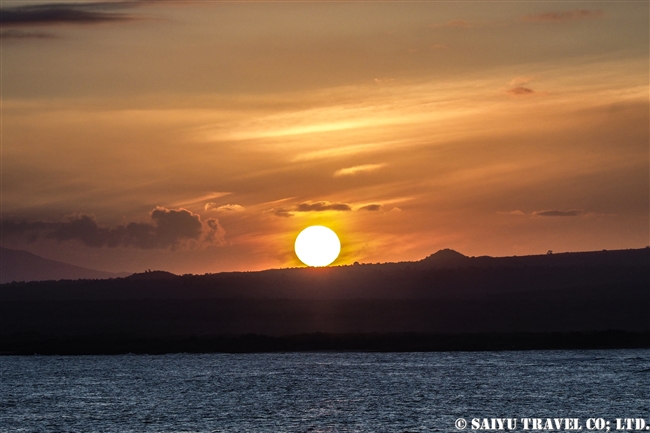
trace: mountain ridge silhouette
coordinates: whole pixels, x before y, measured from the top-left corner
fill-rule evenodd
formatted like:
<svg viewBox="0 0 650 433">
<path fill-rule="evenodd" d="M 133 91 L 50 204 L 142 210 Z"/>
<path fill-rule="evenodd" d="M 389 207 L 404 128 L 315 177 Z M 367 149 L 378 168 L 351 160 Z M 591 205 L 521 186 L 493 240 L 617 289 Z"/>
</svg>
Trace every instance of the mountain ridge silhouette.
<svg viewBox="0 0 650 433">
<path fill-rule="evenodd" d="M 616 332 L 639 333 L 634 339 L 644 345 L 650 330 L 650 248 L 632 250 L 603 251 L 500 258 L 486 257 L 459 257 L 460 253 L 447 251 L 423 261 L 314 268 L 275 269 L 253 272 L 229 272 L 200 275 L 175 275 L 162 271 L 140 273 L 130 277 L 100 280 L 67 280 L 1 284 L 0 292 L 0 352 L 27 353 L 42 350 L 52 353 L 101 353 L 105 350 L 130 351 L 137 340 L 158 347 L 157 351 L 196 350 L 196 338 L 208 338 L 207 350 L 226 350 L 222 339 L 253 334 L 276 337 L 320 333 L 331 335 L 332 341 L 346 341 L 341 335 L 380 335 L 380 341 L 400 341 L 396 335 L 428 335 L 426 347 L 504 348 L 499 341 L 513 341 L 520 347 L 564 347 L 558 339 L 571 338 L 575 347 L 616 347 Z M 493 336 L 481 343 L 482 337 L 462 337 L 460 346 L 437 345 L 441 335 L 450 335 L 489 334 Z M 545 334 L 544 343 L 528 345 L 527 333 Z M 424 347 L 414 343 L 403 346 L 381 344 L 372 347 Z M 353 347 L 363 347 L 365 336 Z M 251 347 L 267 347 L 260 342 Z M 316 347 L 330 347 L 319 342 Z M 177 347 L 178 339 L 186 342 Z M 322 337 L 308 337 L 315 341 Z"/>
<path fill-rule="evenodd" d="M 74 265 L 54 260 L 51 260 L 23 250 L 18 250 L 0 247 L 0 284 L 8 283 L 14 281 L 39 281 L 62 280 L 91 279 L 99 279 L 118 278 L 128 276 L 130 273 L 120 273 L 101 271 Z"/>
</svg>

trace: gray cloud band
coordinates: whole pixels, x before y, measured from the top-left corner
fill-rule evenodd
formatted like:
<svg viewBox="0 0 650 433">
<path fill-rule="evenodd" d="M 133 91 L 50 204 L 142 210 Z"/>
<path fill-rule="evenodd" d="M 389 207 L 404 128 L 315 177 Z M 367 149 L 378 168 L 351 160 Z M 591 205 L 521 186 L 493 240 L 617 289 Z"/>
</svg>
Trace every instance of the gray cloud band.
<svg viewBox="0 0 650 433">
<path fill-rule="evenodd" d="M 542 211 L 533 213 L 538 216 L 553 217 L 557 217 L 578 216 L 582 214 L 582 211 L 578 210 L 570 210 L 566 211 L 554 210 L 550 210 L 546 211 Z"/>
<path fill-rule="evenodd" d="M 351 207 L 345 203 L 332 203 L 325 201 L 319 201 L 321 202 L 307 203 L 302 203 L 290 208 L 283 207 L 272 209 L 271 212 L 275 215 L 281 217 L 289 217 L 293 216 L 293 212 L 312 212 L 335 211 L 352 211 Z"/>
<path fill-rule="evenodd" d="M 65 3 L 30 5 L 3 8 L 0 17 L 0 24 L 5 27 L 12 26 L 46 25 L 53 24 L 89 24 L 116 21 L 123 21 L 133 19 L 130 15 L 113 11 L 137 5 L 139 2 L 101 2 L 84 4 L 74 3 Z"/>
<path fill-rule="evenodd" d="M 378 204 L 370 204 L 359 208 L 359 210 L 372 211 L 372 212 L 381 211 L 382 209 L 382 205 Z"/>
<path fill-rule="evenodd" d="M 25 222 L 2 221 L 2 237 L 19 237 L 31 242 L 41 239 L 52 239 L 60 242 L 67 241 L 78 241 L 89 247 L 132 247 L 144 249 L 156 249 L 175 248 L 188 241 L 207 244 L 222 243 L 224 232 L 217 219 L 212 218 L 202 221 L 200 216 L 184 209 L 175 210 L 158 207 L 151 212 L 152 223 L 142 222 L 134 222 L 112 228 L 100 227 L 92 217 L 87 215 L 74 216 L 65 222 L 47 222 L 43 221 Z"/>
</svg>

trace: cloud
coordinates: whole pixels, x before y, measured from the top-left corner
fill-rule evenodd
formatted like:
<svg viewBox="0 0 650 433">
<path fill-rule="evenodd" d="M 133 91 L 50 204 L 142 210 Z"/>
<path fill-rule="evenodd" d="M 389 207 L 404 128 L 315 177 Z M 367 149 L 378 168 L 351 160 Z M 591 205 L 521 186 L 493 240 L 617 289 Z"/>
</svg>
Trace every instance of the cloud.
<svg viewBox="0 0 650 433">
<path fill-rule="evenodd" d="M 211 192 L 200 196 L 187 199 L 174 203 L 173 206 L 180 207 L 195 205 L 201 202 L 208 200 L 212 200 L 231 194 L 231 192 Z"/>
<path fill-rule="evenodd" d="M 271 209 L 266 211 L 280 217 L 292 217 L 297 212 L 312 212 L 335 211 L 352 211 L 351 207 L 345 203 L 331 203 L 327 201 L 321 201 L 317 202 L 305 202 L 292 207 L 280 207 Z"/>
<path fill-rule="evenodd" d="M 517 87 L 507 90 L 507 92 L 515 96 L 520 96 L 531 95 L 535 93 L 535 91 L 529 88 L 523 87 Z"/>
<path fill-rule="evenodd" d="M 360 207 L 358 210 L 360 211 L 362 210 L 375 212 L 376 211 L 381 211 L 382 209 L 382 205 L 378 204 L 371 204 Z"/>
<path fill-rule="evenodd" d="M 361 165 L 345 168 L 340 169 L 334 172 L 334 177 L 353 175 L 364 172 L 368 172 L 375 171 L 387 165 L 382 163 L 383 164 L 369 164 Z"/>
<path fill-rule="evenodd" d="M 112 12 L 111 10 L 132 6 L 134 2 L 100 2 L 96 3 L 66 3 L 27 5 L 3 8 L 0 17 L 0 24 L 5 27 L 12 26 L 46 25 L 55 24 L 89 24 L 130 20 L 134 18 L 128 14 Z"/>
<path fill-rule="evenodd" d="M 602 17 L 605 13 L 601 10 L 595 10 L 578 9 L 559 12 L 550 12 L 539 14 L 521 16 L 521 21 L 538 22 L 561 22 L 574 21 L 588 19 L 593 19 Z"/>
<path fill-rule="evenodd" d="M 332 203 L 325 201 L 319 201 L 321 202 L 309 203 L 302 203 L 295 207 L 295 211 L 300 212 L 310 212 L 314 211 L 317 212 L 333 210 L 334 211 L 351 211 L 351 207 L 345 203 Z"/>
<path fill-rule="evenodd" d="M 512 211 L 505 211 L 507 212 L 500 211 L 496 214 L 505 215 L 523 216 L 526 214 L 520 210 L 514 210 Z"/>
<path fill-rule="evenodd" d="M 580 216 L 583 212 L 580 210 L 570 210 L 566 211 L 556 210 L 550 210 L 546 211 L 537 211 L 532 214 L 537 216 L 550 217 L 565 217 Z"/>
<path fill-rule="evenodd" d="M 22 237 L 31 242 L 42 238 L 55 240 L 59 242 L 70 241 L 77 241 L 88 247 L 131 247 L 143 249 L 162 249 L 222 243 L 225 232 L 217 220 L 213 218 L 201 220 L 200 216 L 182 208 L 177 210 L 157 207 L 150 214 L 152 222 L 134 222 L 112 228 L 99 226 L 93 217 L 88 215 L 73 215 L 65 222 L 49 222 L 45 221 L 25 222 L 2 221 L 2 235 L 10 237 Z"/>
<path fill-rule="evenodd" d="M 279 217 L 284 217 L 286 218 L 291 217 L 294 215 L 291 210 L 284 207 L 280 207 L 278 208 L 274 208 L 269 211 L 270 212 Z"/>
<path fill-rule="evenodd" d="M 216 203 L 210 202 L 205 205 L 204 209 L 207 211 L 213 210 L 219 212 L 240 212 L 244 210 L 243 206 L 236 204 L 227 204 L 219 206 Z"/>
<path fill-rule="evenodd" d="M 579 216 L 584 215 L 586 216 L 591 214 L 585 214 L 580 210 L 572 210 L 564 211 L 558 210 L 536 211 L 529 214 L 524 213 L 520 210 L 515 210 L 511 211 L 500 211 L 496 213 L 502 215 L 521 216 L 532 215 L 533 217 L 537 216 L 548 217 L 564 217 Z"/>
</svg>

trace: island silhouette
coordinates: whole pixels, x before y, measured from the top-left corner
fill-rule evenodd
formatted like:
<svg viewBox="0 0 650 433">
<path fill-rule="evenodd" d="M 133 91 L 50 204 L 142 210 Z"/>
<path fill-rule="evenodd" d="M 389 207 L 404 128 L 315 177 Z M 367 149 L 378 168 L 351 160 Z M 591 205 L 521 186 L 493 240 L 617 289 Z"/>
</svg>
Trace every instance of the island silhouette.
<svg viewBox="0 0 650 433">
<path fill-rule="evenodd" d="M 284 351 L 301 350 L 481 350 L 571 348 L 650 347 L 650 248 L 624 250 L 552 254 L 515 257 L 470 257 L 446 248 L 419 261 L 312 268 L 277 269 L 255 272 L 229 272 L 201 275 L 177 275 L 162 271 L 148 271 L 120 278 L 68 280 L 8 283 L 0 285 L 0 352 L 6 354 L 54 354 Z"/>
</svg>

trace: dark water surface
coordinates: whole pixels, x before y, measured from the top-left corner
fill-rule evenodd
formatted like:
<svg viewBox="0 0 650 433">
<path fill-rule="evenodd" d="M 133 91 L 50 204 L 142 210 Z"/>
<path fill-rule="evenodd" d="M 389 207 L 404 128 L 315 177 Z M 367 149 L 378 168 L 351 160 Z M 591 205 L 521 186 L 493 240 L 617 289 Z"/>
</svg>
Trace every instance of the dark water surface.
<svg viewBox="0 0 650 433">
<path fill-rule="evenodd" d="M 648 423 L 650 412 L 650 349 L 630 350 L 412 353 L 319 353 L 164 355 L 0 357 L 1 378 L 0 397 L 0 432 L 444 432 L 455 432 L 454 422 L 457 418 L 528 417 L 579 418 L 584 426 L 588 418 L 603 418 L 612 422 L 617 418 L 644 418 Z"/>
</svg>

